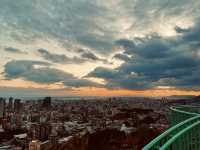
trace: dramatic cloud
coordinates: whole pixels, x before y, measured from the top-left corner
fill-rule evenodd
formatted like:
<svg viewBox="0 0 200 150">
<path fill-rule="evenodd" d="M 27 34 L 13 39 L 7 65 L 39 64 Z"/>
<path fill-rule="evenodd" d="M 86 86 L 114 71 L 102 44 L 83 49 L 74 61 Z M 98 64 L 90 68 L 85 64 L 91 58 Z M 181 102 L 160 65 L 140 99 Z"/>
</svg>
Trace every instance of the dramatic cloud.
<svg viewBox="0 0 200 150">
<path fill-rule="evenodd" d="M 77 64 L 84 63 L 89 61 L 96 62 L 94 61 L 99 61 L 104 63 L 108 63 L 109 62 L 105 59 L 100 58 L 95 55 L 94 53 L 87 51 L 83 51 L 81 52 L 80 50 L 81 56 L 79 57 L 76 56 L 72 57 L 67 57 L 67 56 L 63 54 L 59 54 L 51 53 L 47 50 L 45 49 L 38 49 L 39 54 L 45 59 L 54 63 L 67 64 Z"/>
<path fill-rule="evenodd" d="M 198 20 L 200 19 L 200 1 L 196 0 L 92 0 L 19 0 L 17 3 L 12 0 L 0 0 L 0 49 L 2 56 L 0 59 L 0 71 L 5 73 L 0 75 L 1 79 L 20 79 L 36 82 L 39 84 L 53 84 L 59 82 L 63 83 L 67 87 L 99 86 L 98 84 L 86 79 L 91 78 L 91 80 L 100 82 L 102 81 L 92 77 L 104 79 L 105 88 L 136 89 L 149 89 L 162 86 L 191 89 L 199 90 L 200 81 L 199 77 L 200 63 L 200 24 Z M 81 78 L 83 76 L 89 78 Z"/>
<path fill-rule="evenodd" d="M 124 51 L 124 55 L 129 54 L 131 59 L 122 58 L 125 62 L 119 67 L 113 70 L 105 71 L 109 69 L 103 68 L 97 68 L 89 74 L 89 76 L 101 78 L 105 79 L 107 82 L 107 87 L 117 88 L 138 89 L 145 89 L 160 86 L 165 86 L 190 89 L 195 88 L 199 89 L 200 81 L 199 73 L 200 67 L 200 24 L 198 21 L 195 26 L 189 29 L 176 28 L 177 32 L 182 33 L 182 34 L 175 37 L 167 38 L 161 37 L 156 35 L 152 35 L 144 38 L 132 40 L 124 39 L 116 41 L 116 44 L 123 47 Z M 115 73 L 113 76 L 113 71 Z"/>
<path fill-rule="evenodd" d="M 106 14 L 106 9 L 100 6 L 96 2 L 92 2 L 88 0 L 71 1 L 65 0 L 58 0 L 54 1 L 50 0 L 38 1 L 30 1 L 22 0 L 18 3 L 9 0 L 7 1 L 0 1 L 0 6 L 3 6 L 0 12 L 1 31 L 5 33 L 5 35 L 10 37 L 15 40 L 19 42 L 26 43 L 30 43 L 40 38 L 45 38 L 52 37 L 58 41 L 65 46 L 69 46 L 67 41 L 84 45 L 84 46 L 94 48 L 94 50 L 105 52 L 109 50 L 110 52 L 112 45 L 112 41 L 107 39 L 111 39 L 112 35 L 102 35 L 106 32 L 109 33 L 110 31 L 106 28 L 99 26 L 98 22 L 104 21 L 100 18 Z M 97 22 L 98 18 L 101 19 Z"/>
<path fill-rule="evenodd" d="M 12 53 L 26 54 L 27 53 L 16 48 L 11 47 L 7 47 L 6 49 L 5 47 L 5 51 Z"/>
<path fill-rule="evenodd" d="M 85 79 L 79 79 L 73 76 L 72 74 L 61 71 L 57 69 L 50 68 L 48 63 L 36 61 L 32 61 L 22 60 L 20 61 L 12 61 L 8 62 L 5 66 L 5 76 L 7 79 L 11 79 L 22 78 L 25 80 L 32 81 L 38 83 L 44 83 L 49 84 L 51 83 L 62 82 L 68 87 L 78 87 L 95 86 L 99 86 L 99 84 L 93 82 Z"/>
<path fill-rule="evenodd" d="M 81 55 L 82 57 L 87 59 L 97 61 L 95 60 L 100 60 L 97 56 L 90 52 L 86 52 Z"/>
<path fill-rule="evenodd" d="M 39 49 L 38 51 L 43 58 L 49 61 L 56 63 L 66 64 L 67 63 L 71 64 L 72 63 L 83 63 L 86 61 L 80 58 L 76 57 L 71 58 L 66 56 L 66 55 L 61 54 L 57 54 L 51 53 L 44 49 Z"/>
<path fill-rule="evenodd" d="M 116 77 L 117 76 L 117 72 L 114 70 L 106 68 L 100 67 L 97 68 L 86 76 L 89 77 L 94 77 L 107 79 L 111 79 Z"/>
<path fill-rule="evenodd" d="M 100 58 L 93 53 L 89 51 L 84 51 L 83 53 L 82 51 L 81 57 L 84 59 L 91 61 L 100 61 L 104 63 L 110 63 L 105 59 Z"/>
<path fill-rule="evenodd" d="M 115 40 L 121 37 L 133 37 L 136 35 L 148 34 L 150 32 L 157 32 L 160 34 L 169 35 L 173 32 L 174 33 L 173 29 L 175 25 L 184 25 L 187 27 L 193 19 L 199 16 L 199 10 L 200 2 L 195 0 L 188 1 L 184 0 L 183 1 L 171 0 L 167 1 L 157 0 L 149 0 L 148 2 L 144 0 L 116 0 L 115 2 L 112 0 L 79 0 L 75 1 L 69 0 L 45 0 L 41 1 L 39 0 L 33 1 L 21 0 L 17 4 L 10 0 L 1 0 L 0 5 L 2 7 L 0 11 L 1 33 L 3 33 L 2 38 L 8 36 L 19 42 L 27 42 L 31 43 L 39 38 L 46 38 L 53 37 L 64 45 L 68 45 L 67 40 L 77 45 L 77 43 L 93 49 L 96 51 L 103 53 L 108 53 L 112 52 L 112 45 Z"/>
<path fill-rule="evenodd" d="M 120 54 L 116 54 L 113 58 L 120 59 L 118 60 L 128 61 L 132 59 L 127 55 L 119 53 Z"/>
</svg>

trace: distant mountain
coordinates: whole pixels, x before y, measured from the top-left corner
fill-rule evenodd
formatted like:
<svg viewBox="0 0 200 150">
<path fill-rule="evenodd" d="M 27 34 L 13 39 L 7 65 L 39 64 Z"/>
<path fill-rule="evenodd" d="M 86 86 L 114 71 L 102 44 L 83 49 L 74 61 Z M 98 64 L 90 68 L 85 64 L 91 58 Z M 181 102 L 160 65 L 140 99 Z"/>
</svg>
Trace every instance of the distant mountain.
<svg viewBox="0 0 200 150">
<path fill-rule="evenodd" d="M 173 99 L 192 99 L 196 97 L 197 96 L 189 95 L 171 95 L 173 96 L 169 96 L 166 98 Z"/>
</svg>

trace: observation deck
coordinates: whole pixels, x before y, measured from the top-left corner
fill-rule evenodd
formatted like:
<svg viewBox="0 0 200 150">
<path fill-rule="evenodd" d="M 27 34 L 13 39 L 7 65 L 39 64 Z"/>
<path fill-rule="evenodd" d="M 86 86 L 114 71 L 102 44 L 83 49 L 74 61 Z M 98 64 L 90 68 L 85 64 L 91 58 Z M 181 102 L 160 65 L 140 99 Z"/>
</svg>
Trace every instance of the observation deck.
<svg viewBox="0 0 200 150">
<path fill-rule="evenodd" d="M 163 133 L 153 140 L 142 149 L 143 150 L 200 150 L 200 106 L 198 106 L 180 105 L 182 106 L 170 107 L 170 117 L 171 127 L 168 129 Z"/>
</svg>

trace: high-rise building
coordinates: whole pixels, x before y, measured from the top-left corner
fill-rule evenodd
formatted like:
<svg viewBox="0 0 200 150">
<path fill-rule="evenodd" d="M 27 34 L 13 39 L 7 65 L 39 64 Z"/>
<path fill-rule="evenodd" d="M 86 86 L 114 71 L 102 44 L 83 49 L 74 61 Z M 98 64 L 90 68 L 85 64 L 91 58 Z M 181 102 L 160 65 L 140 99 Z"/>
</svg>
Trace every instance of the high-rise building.
<svg viewBox="0 0 200 150">
<path fill-rule="evenodd" d="M 5 117 L 3 120 L 2 118 L 2 128 L 4 129 L 8 129 L 8 121 Z"/>
<path fill-rule="evenodd" d="M 3 118 L 5 114 L 6 103 L 6 99 L 2 98 L 0 98 L 0 118 Z"/>
<path fill-rule="evenodd" d="M 47 108 L 47 109 L 51 108 L 51 97 L 45 97 L 43 100 L 42 106 L 43 108 Z"/>
<path fill-rule="evenodd" d="M 42 141 L 48 139 L 49 135 L 51 132 L 51 126 L 47 123 L 44 123 L 40 124 L 33 124 L 31 128 L 32 132 L 33 130 L 33 135 L 34 139 L 37 139 Z"/>
<path fill-rule="evenodd" d="M 14 104 L 14 111 L 16 112 L 20 112 L 21 110 L 21 100 L 19 99 L 15 99 Z"/>
<path fill-rule="evenodd" d="M 49 140 L 52 145 L 56 145 L 58 141 L 57 132 L 55 127 L 52 127 L 51 133 L 49 137 Z"/>
<path fill-rule="evenodd" d="M 58 143 L 58 139 L 57 135 L 50 134 L 52 135 L 49 136 L 49 140 L 52 145 L 56 145 Z"/>
<path fill-rule="evenodd" d="M 15 128 L 16 126 L 16 116 L 17 115 L 13 114 L 10 116 L 10 122 L 11 128 Z"/>
<path fill-rule="evenodd" d="M 24 140 L 23 143 L 24 141 L 23 145 L 24 143 L 24 150 L 28 150 L 29 148 L 29 144 L 31 140 L 30 141 L 30 137 L 28 137 L 28 134 L 27 136 Z"/>
<path fill-rule="evenodd" d="M 22 122 L 22 118 L 21 114 L 17 114 L 15 115 L 16 117 L 16 126 L 17 128 L 21 128 Z"/>
<path fill-rule="evenodd" d="M 13 110 L 13 98 L 11 97 L 10 96 L 8 106 L 8 110 L 11 111 Z"/>
<path fill-rule="evenodd" d="M 34 140 L 30 142 L 29 145 L 29 150 L 40 150 L 40 145 L 41 145 L 40 141 L 36 140 Z"/>
</svg>

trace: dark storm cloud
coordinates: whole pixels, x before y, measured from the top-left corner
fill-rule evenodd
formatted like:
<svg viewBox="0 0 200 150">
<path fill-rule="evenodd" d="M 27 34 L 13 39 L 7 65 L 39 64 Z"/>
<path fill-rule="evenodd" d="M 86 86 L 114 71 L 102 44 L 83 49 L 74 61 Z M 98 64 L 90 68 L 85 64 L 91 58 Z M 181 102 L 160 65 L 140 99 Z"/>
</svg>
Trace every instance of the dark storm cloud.
<svg viewBox="0 0 200 150">
<path fill-rule="evenodd" d="M 100 61 L 104 63 L 109 63 L 106 59 L 100 58 L 93 53 L 89 51 L 84 51 L 79 53 L 83 53 L 81 55 L 82 58 L 90 61 Z"/>
<path fill-rule="evenodd" d="M 87 0 L 80 0 L 76 1 L 68 0 L 53 0 L 35 1 L 31 1 L 21 0 L 16 3 L 10 0 L 0 0 L 0 6 L 4 6 L 0 10 L 0 21 L 7 25 L 3 26 L 2 29 L 6 28 L 8 30 L 15 31 L 8 33 L 11 37 L 17 41 L 17 42 L 30 43 L 40 38 L 45 38 L 52 37 L 64 45 L 67 44 L 66 40 L 72 41 L 75 45 L 77 43 L 82 44 L 100 52 L 106 52 L 111 49 L 112 45 L 112 41 L 108 40 L 113 36 L 108 34 L 103 36 L 103 37 L 94 32 L 96 31 L 99 33 L 111 33 L 109 30 L 98 25 L 94 19 L 106 15 L 106 10 L 95 4 L 95 2 Z"/>
<path fill-rule="evenodd" d="M 119 54 L 114 55 L 113 59 L 114 58 L 119 59 L 119 60 L 128 61 L 132 59 L 127 55 L 119 53 Z"/>
<path fill-rule="evenodd" d="M 25 54 L 27 52 L 22 51 L 19 49 L 11 47 L 6 47 L 8 48 L 3 49 L 8 52 L 13 53 Z"/>
<path fill-rule="evenodd" d="M 132 54 L 138 55 L 142 57 L 151 59 L 154 58 L 167 57 L 171 55 L 173 53 L 170 51 L 171 45 L 176 44 L 175 42 L 177 41 L 171 41 L 167 39 L 163 39 L 162 37 L 155 35 L 151 35 L 153 36 L 146 38 L 142 39 L 141 38 L 137 44 L 133 41 L 125 39 L 122 39 L 118 41 L 116 41 L 116 44 L 121 46 L 125 49 L 125 53 L 127 54 L 134 55 Z"/>
<path fill-rule="evenodd" d="M 96 55 L 91 52 L 84 52 L 83 54 L 82 52 L 82 56 L 81 54 L 82 58 L 85 58 L 90 60 L 94 60 L 95 61 L 100 60 Z"/>
<path fill-rule="evenodd" d="M 49 61 L 55 63 L 81 63 L 87 61 L 99 61 L 106 62 L 106 58 L 117 51 L 112 47 L 117 45 L 123 48 L 124 54 L 117 54 L 113 57 L 125 61 L 122 65 L 112 70 L 107 68 L 98 67 L 88 74 L 89 77 L 97 77 L 105 79 L 108 88 L 146 89 L 161 85 L 188 88 L 199 85 L 199 71 L 200 28 L 200 24 L 197 22 L 195 27 L 188 28 L 200 15 L 200 1 L 196 0 L 112 0 L 34 0 L 30 1 L 26 0 L 20 0 L 16 2 L 12 0 L 0 0 L 0 34 L 0 43 L 20 45 L 30 47 L 34 49 L 38 49 L 38 45 L 42 47 L 50 41 L 50 45 L 55 43 L 59 47 L 67 49 L 65 54 L 57 54 L 52 51 L 42 49 L 38 50 L 40 56 Z M 68 73 L 56 69 L 50 68 L 49 64 L 43 62 L 27 61 L 14 61 L 8 62 L 5 66 L 5 74 L 8 79 L 17 78 L 22 78 L 40 83 L 47 83 L 62 82 L 67 85 L 76 87 L 88 85 L 95 86 L 93 82 L 83 79 L 79 79 Z M 80 57 L 68 57 L 67 52 L 69 50 L 74 52 L 80 54 Z M 77 52 L 77 48 L 90 49 L 90 52 L 83 51 Z M 138 35 L 145 38 L 134 38 Z M 96 54 L 104 55 L 103 59 Z M 29 55 L 29 59 L 36 58 Z M 178 32 L 176 37 L 173 31 Z M 18 50 L 10 49 L 13 52 Z M 164 37 L 167 35 L 171 37 Z M 121 51 L 121 48 L 117 50 Z"/>
<path fill-rule="evenodd" d="M 178 26 L 176 26 L 175 29 L 176 32 L 179 33 L 185 33 L 190 31 L 190 29 L 185 29 Z"/>
<path fill-rule="evenodd" d="M 100 58 L 93 53 L 89 51 L 83 51 L 78 53 L 81 53 L 81 56 L 79 57 L 75 56 L 73 57 L 69 57 L 63 54 L 59 54 L 51 53 L 47 50 L 45 49 L 38 49 L 39 54 L 45 59 L 54 63 L 69 64 L 75 64 L 73 63 L 77 64 L 84 63 L 88 61 L 100 61 L 106 63 L 107 63 L 109 62 L 105 59 Z"/>
<path fill-rule="evenodd" d="M 117 77 L 117 71 L 111 69 L 100 67 L 96 68 L 95 67 L 94 71 L 90 72 L 87 76 L 88 77 L 94 77 L 101 78 L 110 79 L 115 77 L 116 75 Z"/>
<path fill-rule="evenodd" d="M 112 44 L 117 38 L 127 33 L 121 28 L 124 28 L 124 24 L 130 24 L 130 27 L 126 29 L 137 33 L 151 29 L 156 24 L 162 23 L 164 19 L 167 25 L 170 19 L 174 17 L 179 17 L 177 20 L 187 17 L 195 18 L 199 16 L 199 12 L 200 2 L 196 0 L 180 0 L 182 1 L 174 0 L 148 0 L 150 1 L 142 0 L 119 0 L 115 1 L 111 0 L 75 0 L 77 1 L 69 0 L 51 0 L 33 1 L 21 0 L 16 3 L 11 0 L 1 0 L 0 3 L 1 8 L 0 11 L 0 29 L 3 37 L 8 37 L 15 40 L 17 42 L 29 43 L 29 44 L 38 39 L 45 39 L 52 38 L 61 43 L 64 47 L 69 44 L 68 41 L 73 45 L 80 44 L 90 48 L 101 53 L 107 54 L 108 53 L 112 53 Z"/>
<path fill-rule="evenodd" d="M 198 88 L 200 84 L 199 69 L 200 71 L 200 25 L 198 21 L 195 26 L 189 29 L 181 30 L 181 28 L 176 28 L 177 32 L 183 34 L 178 36 L 169 38 L 164 38 L 159 36 L 153 35 L 146 37 L 139 41 L 124 39 L 116 41 L 116 44 L 122 46 L 124 50 L 124 55 L 128 54 L 132 59 L 128 59 L 124 58 L 124 63 L 116 69 L 107 71 L 109 69 L 103 68 L 99 69 L 99 68 L 94 69 L 93 71 L 89 73 L 89 76 L 101 78 L 105 79 L 107 82 L 107 87 L 134 89 L 145 89 L 154 87 L 159 86 L 171 86 L 181 88 Z"/>
<path fill-rule="evenodd" d="M 196 44 L 197 46 L 198 47 L 199 47 L 200 41 L 200 19 L 196 22 L 196 26 L 192 28 L 191 28 L 186 32 L 185 33 L 182 38 L 181 42 L 189 42 L 187 43 L 191 45 L 192 44 Z"/>
<path fill-rule="evenodd" d="M 44 62 L 36 61 L 32 61 L 22 60 L 18 61 L 12 60 L 14 61 L 11 61 L 7 63 L 6 62 L 5 69 L 5 73 L 7 74 L 5 74 L 8 79 L 11 78 L 17 78 L 26 73 L 28 73 L 26 72 L 35 68 L 32 66 L 36 65 L 47 66 L 50 64 Z"/>
<path fill-rule="evenodd" d="M 45 49 L 39 49 L 38 51 L 43 58 L 47 60 L 55 63 L 59 63 L 63 64 L 67 63 L 65 64 L 78 63 L 84 63 L 85 61 L 86 60 L 76 57 L 71 58 L 66 56 L 67 55 L 61 54 L 59 54 L 51 53 Z"/>
<path fill-rule="evenodd" d="M 43 83 L 47 84 L 59 82 L 63 82 L 66 87 L 77 87 L 96 86 L 100 86 L 100 85 L 91 81 L 84 79 L 79 79 L 72 75 L 72 74 L 56 69 L 50 68 L 48 63 L 37 61 L 30 61 L 26 60 L 16 61 L 15 60 L 8 62 L 5 66 L 5 71 L 4 69 L 5 77 L 8 79 L 22 78 L 26 80 L 31 81 L 38 83 Z"/>
</svg>

